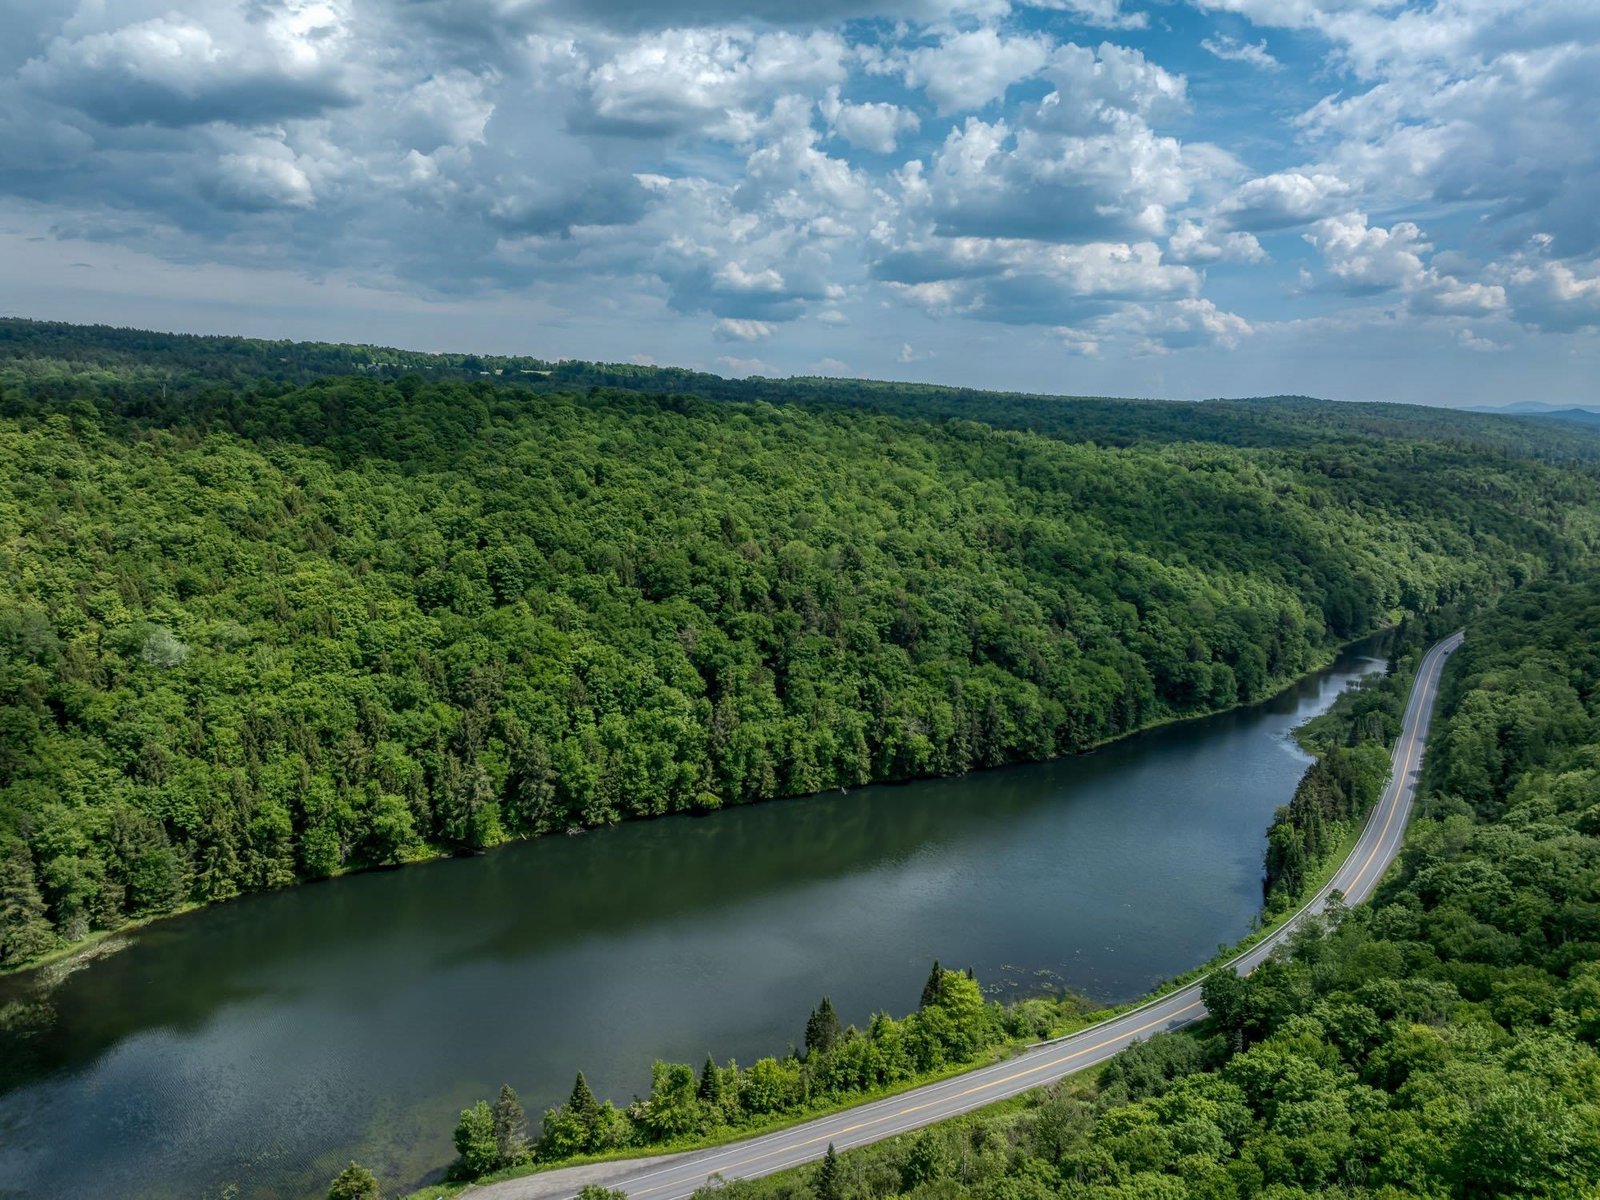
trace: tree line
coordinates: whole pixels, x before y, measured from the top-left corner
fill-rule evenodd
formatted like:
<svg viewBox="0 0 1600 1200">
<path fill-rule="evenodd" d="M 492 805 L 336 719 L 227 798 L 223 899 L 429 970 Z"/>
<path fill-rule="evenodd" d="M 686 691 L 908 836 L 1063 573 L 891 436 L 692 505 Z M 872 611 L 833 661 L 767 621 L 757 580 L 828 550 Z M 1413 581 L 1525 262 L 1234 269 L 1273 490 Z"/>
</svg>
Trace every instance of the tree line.
<svg viewBox="0 0 1600 1200">
<path fill-rule="evenodd" d="M 895 1196 L 1094 1200 L 1292 1200 L 1297 1197 L 1577 1197 L 1600 1190 L 1600 793 L 1600 585 L 1589 580 L 1544 583 L 1519 592 L 1469 622 L 1467 640 L 1447 668 L 1416 815 L 1398 868 L 1369 905 L 1334 911 L 1297 934 L 1290 949 L 1246 978 L 1220 972 L 1204 986 L 1211 1022 L 1195 1031 L 1165 1034 L 1122 1053 L 1094 1080 L 1071 1080 L 1008 1104 L 764 1180 L 730 1182 L 702 1194 L 722 1200 L 855 1200 Z"/>
<path fill-rule="evenodd" d="M 0 357 L 0 849 L 7 900 L 0 922 L 0 966 L 12 967 L 124 921 L 312 879 L 628 819 L 989 767 L 1080 751 L 1150 723 L 1256 700 L 1325 659 L 1331 647 L 1407 613 L 1428 614 L 1585 561 L 1596 543 L 1600 496 L 1592 470 L 1457 436 L 1374 437 L 1268 404 L 1269 423 L 1294 425 L 1300 445 L 1239 446 L 1146 431 L 1147 410 L 1180 430 L 1186 405 L 1100 409 L 1100 441 L 869 410 L 599 389 L 576 394 L 479 379 L 357 376 L 249 377 L 243 364 L 272 358 L 258 346 L 207 381 L 210 347 L 193 347 L 194 386 L 167 389 L 159 335 L 121 347 L 112 361 L 89 333 L 76 360 L 58 329 L 48 355 Z"/>
</svg>

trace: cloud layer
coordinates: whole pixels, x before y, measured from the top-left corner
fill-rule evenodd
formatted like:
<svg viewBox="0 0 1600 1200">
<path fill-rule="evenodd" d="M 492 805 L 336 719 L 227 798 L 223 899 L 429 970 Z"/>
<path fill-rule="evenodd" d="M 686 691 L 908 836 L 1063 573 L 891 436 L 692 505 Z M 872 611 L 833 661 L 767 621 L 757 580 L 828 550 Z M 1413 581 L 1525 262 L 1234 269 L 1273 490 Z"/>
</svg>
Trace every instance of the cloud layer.
<svg viewBox="0 0 1600 1200">
<path fill-rule="evenodd" d="M 287 311 L 286 275 L 386 313 L 397 295 L 444 313 L 519 315 L 490 348 L 780 370 L 906 375 L 990 369 L 985 382 L 1025 386 L 1127 376 L 1137 390 L 1169 390 L 1166 364 L 1190 361 L 1210 379 L 1286 378 L 1305 336 L 1361 341 L 1361 362 L 1399 325 L 1446 376 L 1467 350 L 1498 349 L 1505 363 L 1573 364 L 1541 379 L 1571 393 L 1593 367 L 1600 320 L 1600 145 L 1591 134 L 1600 13 L 1589 0 L 1293 0 L 1196 0 L 1177 6 L 1110 0 L 827 0 L 799 9 L 762 0 L 457 0 L 135 0 L 113 5 L 19 3 L 0 57 L 0 231 L 19 266 L 0 296 L 13 312 L 57 296 L 53 316 L 98 318 L 171 268 L 189 272 L 198 301 L 256 271 L 261 296 L 234 309 L 236 328 Z M 51 275 L 43 246 L 104 269 L 70 287 Z M 355 313 L 320 336 L 371 335 Z M 963 344 L 961 365 L 921 347 Z M 1370 379 L 1372 392 L 1396 377 L 1374 361 Z"/>
</svg>

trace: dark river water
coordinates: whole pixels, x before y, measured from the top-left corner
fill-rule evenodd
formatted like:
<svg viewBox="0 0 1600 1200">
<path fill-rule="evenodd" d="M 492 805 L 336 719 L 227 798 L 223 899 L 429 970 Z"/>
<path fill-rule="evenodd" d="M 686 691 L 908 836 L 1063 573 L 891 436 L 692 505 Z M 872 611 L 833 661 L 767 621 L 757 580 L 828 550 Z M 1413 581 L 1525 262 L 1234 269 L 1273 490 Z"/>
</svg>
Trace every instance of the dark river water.
<svg viewBox="0 0 1600 1200">
<path fill-rule="evenodd" d="M 389 1193 L 423 1181 L 453 1157 L 449 1138 L 459 1109 L 510 1081 L 533 1113 L 563 1098 L 580 1068 L 600 1095 L 620 1101 L 648 1088 L 650 1059 L 756 1058 L 800 1041 L 808 1009 L 826 992 L 848 1022 L 914 1008 L 931 960 L 975 968 L 984 983 L 1023 991 L 1054 982 L 1109 1002 L 1128 1000 L 1245 934 L 1258 910 L 1265 828 L 1308 762 L 1287 736 L 1355 677 L 1382 665 L 1352 650 L 1325 672 L 1257 707 L 1148 732 L 1083 757 L 963 777 L 768 804 L 510 847 L 488 855 L 330 881 L 158 923 L 32 1002 L 19 981 L 0 981 L 12 1032 L 0 1032 L 0 1197 L 220 1197 L 314 1197 L 352 1156 L 376 1169 Z"/>
</svg>

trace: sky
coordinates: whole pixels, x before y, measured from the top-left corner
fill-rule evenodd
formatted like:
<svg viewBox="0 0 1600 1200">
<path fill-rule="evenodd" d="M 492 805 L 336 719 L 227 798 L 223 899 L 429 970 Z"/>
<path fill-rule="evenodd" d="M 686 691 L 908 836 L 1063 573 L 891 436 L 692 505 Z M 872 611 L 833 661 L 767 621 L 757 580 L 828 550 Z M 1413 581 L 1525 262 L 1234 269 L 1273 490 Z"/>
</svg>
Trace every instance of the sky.
<svg viewBox="0 0 1600 1200">
<path fill-rule="evenodd" d="M 724 374 L 831 374 L 1082 394 L 1194 397 L 1286 393 L 1441 404 L 1600 400 L 1600 3 L 1590 0 L 232 0 L 5 0 L 0 15 L 0 314 L 176 330 L 687 366 Z"/>
</svg>

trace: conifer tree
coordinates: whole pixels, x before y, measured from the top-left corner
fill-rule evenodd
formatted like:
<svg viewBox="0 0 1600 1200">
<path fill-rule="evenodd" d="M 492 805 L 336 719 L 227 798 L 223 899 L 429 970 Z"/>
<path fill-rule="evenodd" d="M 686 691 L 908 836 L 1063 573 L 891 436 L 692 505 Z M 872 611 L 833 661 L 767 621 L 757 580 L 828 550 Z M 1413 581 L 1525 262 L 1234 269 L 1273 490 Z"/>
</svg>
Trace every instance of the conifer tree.
<svg viewBox="0 0 1600 1200">
<path fill-rule="evenodd" d="M 828 1052 L 835 1045 L 841 1033 L 841 1024 L 830 998 L 825 996 L 818 1007 L 812 1011 L 808 1019 L 805 1032 L 805 1047 L 808 1054 Z"/>
<path fill-rule="evenodd" d="M 704 1103 L 711 1105 L 719 1104 L 723 1094 L 722 1077 L 711 1055 L 708 1052 L 700 1077 L 697 1090 L 698 1098 Z"/>
<path fill-rule="evenodd" d="M 818 1200 L 843 1200 L 843 1188 L 842 1171 L 834 1145 L 830 1141 L 817 1176 L 815 1188 Z"/>
<path fill-rule="evenodd" d="M 943 970 L 939 961 L 935 960 L 928 978 L 921 993 L 920 1007 L 927 1008 L 937 1003 L 943 988 Z"/>
<path fill-rule="evenodd" d="M 581 1071 L 576 1076 L 574 1087 L 567 1105 L 567 1110 L 584 1131 L 585 1149 L 593 1149 L 599 1137 L 600 1106 Z"/>
<path fill-rule="evenodd" d="M 528 1124 L 525 1112 L 516 1093 L 508 1084 L 504 1084 L 493 1109 L 495 1138 L 501 1166 L 510 1166 L 526 1161 L 529 1156 Z"/>
<path fill-rule="evenodd" d="M 55 940 L 36 881 L 28 849 L 21 840 L 14 840 L 0 848 L 0 965 L 15 966 L 43 953 L 51 947 Z"/>
</svg>

